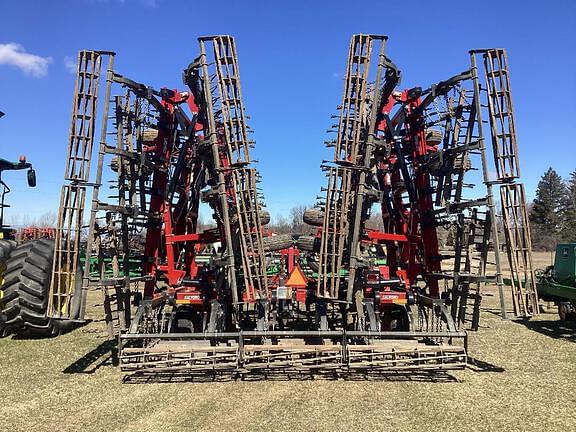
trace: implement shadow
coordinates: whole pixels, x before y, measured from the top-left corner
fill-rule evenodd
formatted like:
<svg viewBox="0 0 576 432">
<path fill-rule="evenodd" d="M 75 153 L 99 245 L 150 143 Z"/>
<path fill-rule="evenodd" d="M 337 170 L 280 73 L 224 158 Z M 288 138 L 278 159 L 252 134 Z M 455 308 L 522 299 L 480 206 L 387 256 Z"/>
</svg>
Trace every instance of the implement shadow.
<svg viewBox="0 0 576 432">
<path fill-rule="evenodd" d="M 67 323 L 61 326 L 59 332 L 51 334 L 34 333 L 29 330 L 23 329 L 14 330 L 8 331 L 10 330 L 4 328 L 0 328 L 0 337 L 10 337 L 15 340 L 44 340 L 53 339 L 59 336 L 75 332 L 75 331 L 86 326 L 92 322 L 91 320 L 87 320 L 83 322 L 79 322 Z"/>
<path fill-rule="evenodd" d="M 441 383 L 458 382 L 457 378 L 446 371 L 426 372 L 351 372 L 328 372 L 324 373 L 292 372 L 271 372 L 267 373 L 261 372 L 239 373 L 235 372 L 225 373 L 175 373 L 149 374 L 135 373 L 127 375 L 123 378 L 123 382 L 127 384 L 170 383 L 197 383 L 230 382 L 240 381 L 249 382 L 272 381 L 294 382 L 303 381 L 345 381 L 400 382 L 424 382 Z"/>
<path fill-rule="evenodd" d="M 529 329 L 556 339 L 563 340 L 574 343 L 576 343 L 576 321 L 563 321 L 559 319 L 554 320 L 525 320 L 513 321 L 516 323 L 524 326 Z"/>
<path fill-rule="evenodd" d="M 113 365 L 114 353 L 117 347 L 116 341 L 107 339 L 95 348 L 73 363 L 66 367 L 62 372 L 66 374 L 93 374 L 102 366 L 109 366 Z"/>
<path fill-rule="evenodd" d="M 501 367 L 485 361 L 469 356 L 468 355 L 467 364 L 467 369 L 471 370 L 471 371 L 479 373 L 488 372 L 496 372 L 498 373 L 505 372 L 505 369 Z"/>
</svg>

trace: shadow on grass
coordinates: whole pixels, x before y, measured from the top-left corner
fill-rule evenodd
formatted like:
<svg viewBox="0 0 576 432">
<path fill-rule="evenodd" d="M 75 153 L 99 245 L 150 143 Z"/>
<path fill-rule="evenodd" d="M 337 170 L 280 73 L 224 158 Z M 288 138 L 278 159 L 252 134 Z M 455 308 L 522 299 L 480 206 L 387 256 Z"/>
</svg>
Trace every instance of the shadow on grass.
<svg viewBox="0 0 576 432">
<path fill-rule="evenodd" d="M 576 321 L 563 321 L 559 319 L 554 320 L 524 320 L 514 321 L 518 324 L 524 325 L 527 328 L 551 337 L 557 339 L 563 340 L 576 343 Z"/>
<path fill-rule="evenodd" d="M 15 340 L 29 340 L 52 339 L 65 334 L 71 333 L 83 327 L 92 322 L 90 319 L 83 322 L 69 322 L 61 323 L 59 332 L 55 333 L 43 333 L 36 330 L 34 332 L 26 328 L 22 327 L 15 329 L 0 328 L 0 334 L 3 337 L 10 337 Z"/>
<path fill-rule="evenodd" d="M 285 371 L 265 373 L 261 372 L 240 373 L 236 372 L 224 373 L 207 372 L 203 373 L 191 373 L 131 374 L 124 377 L 123 382 L 129 384 L 166 383 L 202 383 L 242 381 L 246 382 L 275 381 L 293 382 L 304 381 L 353 381 L 416 382 L 426 382 L 439 383 L 458 382 L 457 378 L 445 371 L 435 372 L 380 372 L 331 372 L 322 373 L 296 372 L 289 372 Z"/>
<path fill-rule="evenodd" d="M 501 310 L 498 308 L 481 308 L 481 311 L 487 313 L 500 317 L 501 317 Z M 511 311 L 507 311 L 510 316 L 512 313 Z"/>
<path fill-rule="evenodd" d="M 105 340 L 105 341 L 76 361 L 64 369 L 62 373 L 69 374 L 91 374 L 97 371 L 100 367 L 113 365 L 114 351 L 117 347 L 115 340 Z"/>
<path fill-rule="evenodd" d="M 472 371 L 481 373 L 484 372 L 505 372 L 505 369 L 501 367 L 485 361 L 469 356 L 467 360 L 467 368 Z"/>
</svg>

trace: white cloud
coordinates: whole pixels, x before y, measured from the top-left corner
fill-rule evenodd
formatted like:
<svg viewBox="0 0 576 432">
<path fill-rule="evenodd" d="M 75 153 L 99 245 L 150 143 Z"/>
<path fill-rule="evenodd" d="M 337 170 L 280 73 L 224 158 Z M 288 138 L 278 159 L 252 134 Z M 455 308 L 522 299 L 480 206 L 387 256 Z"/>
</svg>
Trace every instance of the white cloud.
<svg viewBox="0 0 576 432">
<path fill-rule="evenodd" d="M 64 65 L 67 70 L 71 73 L 75 74 L 77 71 L 77 66 L 76 62 L 73 58 L 69 56 L 65 56 L 64 59 Z"/>
<path fill-rule="evenodd" d="M 46 75 L 48 71 L 48 66 L 52 61 L 52 57 L 43 57 L 26 52 L 21 45 L 14 43 L 9 43 L 7 44 L 0 44 L 0 65 L 10 65 L 18 68 L 28 75 L 36 77 L 41 77 Z"/>
</svg>

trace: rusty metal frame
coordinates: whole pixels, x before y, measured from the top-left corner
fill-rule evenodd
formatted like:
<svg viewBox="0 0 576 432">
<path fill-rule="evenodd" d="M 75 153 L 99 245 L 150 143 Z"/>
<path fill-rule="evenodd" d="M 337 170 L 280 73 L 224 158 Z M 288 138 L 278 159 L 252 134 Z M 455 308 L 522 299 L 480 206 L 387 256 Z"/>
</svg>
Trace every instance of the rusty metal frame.
<svg viewBox="0 0 576 432">
<path fill-rule="evenodd" d="M 267 300 L 268 292 L 260 215 L 260 206 L 256 187 L 257 173 L 251 166 L 250 149 L 252 142 L 249 138 L 244 105 L 242 95 L 236 48 L 234 38 L 226 35 L 199 37 L 201 76 L 204 90 L 208 121 L 207 128 L 207 136 L 212 148 L 214 167 L 218 177 L 217 187 L 222 214 L 226 245 L 227 273 L 227 282 L 230 287 L 233 304 L 236 309 L 241 302 L 237 285 L 238 271 L 236 262 L 239 258 L 243 276 L 243 286 L 249 300 Z M 216 85 L 211 84 L 216 79 Z"/>
<path fill-rule="evenodd" d="M 87 189 L 95 185 L 90 182 L 90 177 L 96 120 L 98 109 L 98 98 L 102 57 L 108 56 L 107 83 L 103 110 L 107 111 L 109 96 L 109 81 L 114 59 L 114 53 L 105 51 L 84 51 L 79 52 L 77 74 L 73 99 L 72 118 L 69 135 L 68 153 L 64 177 L 66 183 L 62 186 L 55 240 L 55 250 L 47 313 L 50 318 L 69 320 L 82 320 L 84 315 L 85 301 L 85 288 L 77 292 L 78 265 L 80 256 L 80 244 L 83 231 L 83 219 Z M 81 303 L 79 310 L 72 305 L 72 301 Z"/>
<path fill-rule="evenodd" d="M 503 318 L 507 317 L 506 304 L 504 296 L 500 254 L 500 243 L 494 198 L 492 190 L 494 185 L 500 185 L 500 190 L 504 235 L 504 244 L 511 273 L 511 283 L 514 311 L 514 315 L 526 317 L 539 314 L 532 259 L 531 241 L 526 206 L 526 200 L 522 184 L 516 182 L 520 175 L 519 158 L 507 55 L 503 48 L 470 50 L 470 57 L 473 73 L 474 93 L 478 128 L 482 132 L 483 124 L 483 113 L 487 113 L 490 127 L 490 146 L 496 178 L 489 178 L 490 167 L 483 135 L 481 134 L 484 182 L 488 191 L 488 206 L 492 221 L 492 238 L 497 269 L 497 282 L 499 289 L 501 312 Z M 480 72 L 485 76 L 485 88 L 480 84 Z M 479 67 L 479 57 L 482 61 L 483 69 Z"/>
<path fill-rule="evenodd" d="M 508 259 L 511 266 L 512 275 L 511 280 L 512 300 L 515 315 L 528 316 L 538 312 L 538 296 L 536 288 L 536 279 L 533 265 L 532 252 L 532 247 L 528 216 L 525 204 L 526 200 L 523 183 L 512 183 L 500 185 L 500 196 L 502 204 L 502 215 L 504 232 L 506 240 Z"/>
</svg>

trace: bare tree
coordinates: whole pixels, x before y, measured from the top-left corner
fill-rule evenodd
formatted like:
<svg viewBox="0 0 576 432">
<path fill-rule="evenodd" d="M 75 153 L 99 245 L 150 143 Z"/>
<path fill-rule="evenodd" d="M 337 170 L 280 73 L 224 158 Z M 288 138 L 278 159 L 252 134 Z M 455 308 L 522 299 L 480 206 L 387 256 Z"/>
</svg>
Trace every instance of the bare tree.
<svg viewBox="0 0 576 432">
<path fill-rule="evenodd" d="M 377 211 L 376 212 L 372 212 L 367 222 L 366 223 L 366 227 L 370 229 L 379 230 L 377 231 L 382 231 L 384 230 L 384 226 L 381 212 Z"/>
<path fill-rule="evenodd" d="M 48 228 L 52 228 L 56 227 L 57 221 L 57 214 L 52 211 L 43 213 L 43 214 L 35 218 L 27 214 L 9 214 L 7 218 L 7 223 L 12 226 L 17 227 L 29 227 Z"/>
<path fill-rule="evenodd" d="M 57 221 L 57 214 L 54 212 L 46 212 L 37 218 L 33 223 L 33 225 L 42 228 L 52 228 L 56 227 Z"/>
<path fill-rule="evenodd" d="M 273 223 L 270 224 L 270 229 L 273 233 L 280 234 L 288 234 L 292 232 L 292 227 L 287 218 L 281 215 L 280 215 L 275 218 L 274 217 Z"/>
<path fill-rule="evenodd" d="M 299 205 L 294 207 L 290 211 L 290 216 L 292 232 L 298 234 L 302 234 L 306 233 L 311 229 L 308 225 L 304 223 L 303 218 L 304 212 L 312 206 L 304 205 Z"/>
</svg>

